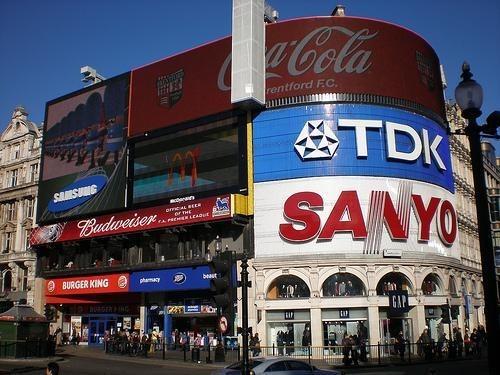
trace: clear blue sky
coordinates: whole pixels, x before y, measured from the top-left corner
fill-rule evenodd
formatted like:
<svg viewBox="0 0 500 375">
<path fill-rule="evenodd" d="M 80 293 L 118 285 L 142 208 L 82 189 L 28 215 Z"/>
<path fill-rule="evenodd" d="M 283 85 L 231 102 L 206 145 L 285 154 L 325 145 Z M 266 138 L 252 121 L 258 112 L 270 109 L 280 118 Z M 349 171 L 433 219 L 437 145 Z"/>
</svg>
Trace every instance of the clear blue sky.
<svg viewBox="0 0 500 375">
<path fill-rule="evenodd" d="M 81 66 L 90 65 L 108 78 L 189 48 L 231 34 L 231 0 L 170 0 L 99 0 L 45 0 L 0 1 L 0 130 L 6 126 L 16 105 L 23 104 L 36 124 L 43 121 L 45 105 L 47 101 L 84 87 L 79 71 Z M 344 4 L 348 15 L 380 19 L 404 26 L 423 36 L 434 48 L 444 66 L 449 87 L 446 97 L 453 98 L 454 89 L 459 81 L 460 67 L 465 58 L 469 61 L 476 79 L 482 84 L 485 96 L 483 111 L 486 115 L 495 109 L 500 111 L 500 1 L 494 0 L 345 0 L 338 2 Z M 333 0 L 268 0 L 280 12 L 280 19 L 317 15 L 329 15 L 337 2 Z"/>
</svg>

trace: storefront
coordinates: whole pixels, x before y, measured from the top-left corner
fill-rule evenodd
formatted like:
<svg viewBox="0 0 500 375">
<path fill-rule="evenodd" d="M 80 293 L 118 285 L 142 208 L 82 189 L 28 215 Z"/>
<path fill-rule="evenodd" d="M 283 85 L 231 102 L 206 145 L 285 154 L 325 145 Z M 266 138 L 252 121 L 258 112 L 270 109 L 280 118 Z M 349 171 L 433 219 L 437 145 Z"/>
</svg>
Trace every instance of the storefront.
<svg viewBox="0 0 500 375">
<path fill-rule="evenodd" d="M 98 304 L 94 305 L 68 305 L 69 314 L 64 314 L 62 331 L 64 335 L 68 335 L 69 339 L 75 338 L 80 343 L 92 345 L 98 345 L 103 344 L 104 336 L 107 332 L 112 335 L 115 333 L 123 330 L 131 332 L 132 331 L 140 331 L 139 304 Z"/>
<path fill-rule="evenodd" d="M 362 342 L 366 342 L 369 340 L 368 319 L 368 312 L 366 308 L 342 308 L 338 309 L 326 309 L 322 310 L 323 334 L 323 346 L 332 346 L 341 345 L 343 339 L 345 335 L 350 336 L 355 336 Z"/>
<path fill-rule="evenodd" d="M 142 319 L 144 319 L 146 331 L 166 332 L 167 336 L 173 331 L 198 333 L 203 332 L 214 332 L 217 324 L 217 312 L 207 292 L 210 288 L 210 280 L 216 277 L 207 265 L 172 268 L 146 271 L 132 272 L 130 276 L 130 291 L 142 294 L 145 302 Z"/>
<path fill-rule="evenodd" d="M 279 350 L 284 347 L 285 352 L 289 355 L 293 354 L 293 351 L 302 350 L 301 346 L 306 346 L 311 345 L 312 340 L 311 333 L 310 310 L 274 310 L 267 312 L 267 337 L 268 339 L 266 345 L 271 346 L 275 345 Z"/>
<path fill-rule="evenodd" d="M 103 344 L 105 334 L 112 334 L 125 329 L 132 330 L 140 328 L 139 310 L 140 302 L 140 295 L 129 292 L 129 273 L 123 273 L 109 274 L 47 279 L 45 291 L 46 303 L 55 306 L 62 316 L 61 327 L 64 340 L 93 344 Z"/>
</svg>

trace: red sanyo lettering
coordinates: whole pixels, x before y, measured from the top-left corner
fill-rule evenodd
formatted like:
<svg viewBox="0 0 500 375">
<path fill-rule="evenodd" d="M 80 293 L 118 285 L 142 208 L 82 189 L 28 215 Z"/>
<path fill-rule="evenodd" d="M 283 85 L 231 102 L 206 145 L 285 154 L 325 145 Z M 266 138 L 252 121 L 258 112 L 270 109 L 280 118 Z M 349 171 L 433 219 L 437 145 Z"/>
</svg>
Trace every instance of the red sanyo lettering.
<svg viewBox="0 0 500 375">
<path fill-rule="evenodd" d="M 323 199 L 319 194 L 312 192 L 303 192 L 295 193 L 286 200 L 284 206 L 284 217 L 290 222 L 279 224 L 279 234 L 283 239 L 293 242 L 305 242 L 310 241 L 317 237 L 320 240 L 331 240 L 336 233 L 349 232 L 354 239 L 367 239 L 367 231 L 358 196 L 356 191 L 342 191 L 339 196 L 322 228 L 321 219 L 316 211 L 324 209 Z M 426 205 L 423 200 L 422 196 L 413 194 L 411 198 L 413 210 L 419 226 L 418 241 L 427 242 L 430 238 L 430 226 L 437 212 L 438 216 L 436 222 L 438 233 L 443 244 L 450 246 L 455 241 L 457 233 L 457 226 L 456 213 L 451 202 L 435 197 L 431 197 Z M 395 208 L 394 204 L 388 192 L 382 192 L 383 196 L 379 203 L 382 207 L 382 221 L 391 238 L 395 240 L 407 240 L 409 232 L 408 227 L 409 223 L 402 218 Z"/>
</svg>

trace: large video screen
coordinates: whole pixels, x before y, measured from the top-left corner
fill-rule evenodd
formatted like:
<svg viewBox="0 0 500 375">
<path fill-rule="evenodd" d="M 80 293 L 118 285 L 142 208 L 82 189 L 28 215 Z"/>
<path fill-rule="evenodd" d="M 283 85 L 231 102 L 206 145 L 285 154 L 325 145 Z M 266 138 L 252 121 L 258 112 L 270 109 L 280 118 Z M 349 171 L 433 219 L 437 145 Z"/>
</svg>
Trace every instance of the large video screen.
<svg viewBox="0 0 500 375">
<path fill-rule="evenodd" d="M 231 117 L 193 128 L 136 143 L 134 149 L 133 174 L 133 204 L 155 200 L 189 196 L 193 196 L 197 198 L 210 192 L 225 192 L 246 183 L 246 176 L 241 166 L 242 160 L 246 160 L 243 143 L 245 138 L 239 131 L 239 121 L 237 117 Z"/>
<path fill-rule="evenodd" d="M 129 80 L 129 74 L 125 74 L 53 101 L 47 104 L 43 139 L 42 172 L 39 184 L 38 214 L 38 222 L 43 223 L 85 215 L 98 213 L 118 208 L 125 207 L 126 172 L 127 168 L 126 145 Z"/>
</svg>

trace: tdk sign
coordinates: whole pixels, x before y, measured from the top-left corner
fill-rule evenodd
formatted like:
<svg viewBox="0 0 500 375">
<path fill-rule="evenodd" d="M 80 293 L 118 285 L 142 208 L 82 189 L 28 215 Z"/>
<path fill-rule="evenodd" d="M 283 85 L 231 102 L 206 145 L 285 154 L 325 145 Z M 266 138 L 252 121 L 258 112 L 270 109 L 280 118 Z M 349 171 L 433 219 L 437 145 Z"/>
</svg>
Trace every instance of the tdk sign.
<svg viewBox="0 0 500 375">
<path fill-rule="evenodd" d="M 367 176 L 403 178 L 431 183 L 445 188 L 451 192 L 454 191 L 448 138 L 444 127 L 424 116 L 395 108 L 358 104 L 322 104 L 265 111 L 258 115 L 254 123 L 255 182 L 260 182 L 307 177 L 336 176 Z"/>
<path fill-rule="evenodd" d="M 95 175 L 83 178 L 67 186 L 60 191 L 55 193 L 48 206 L 48 210 L 53 213 L 62 212 L 78 206 L 93 198 L 97 194 L 104 188 L 108 180 L 105 175 Z"/>
</svg>

